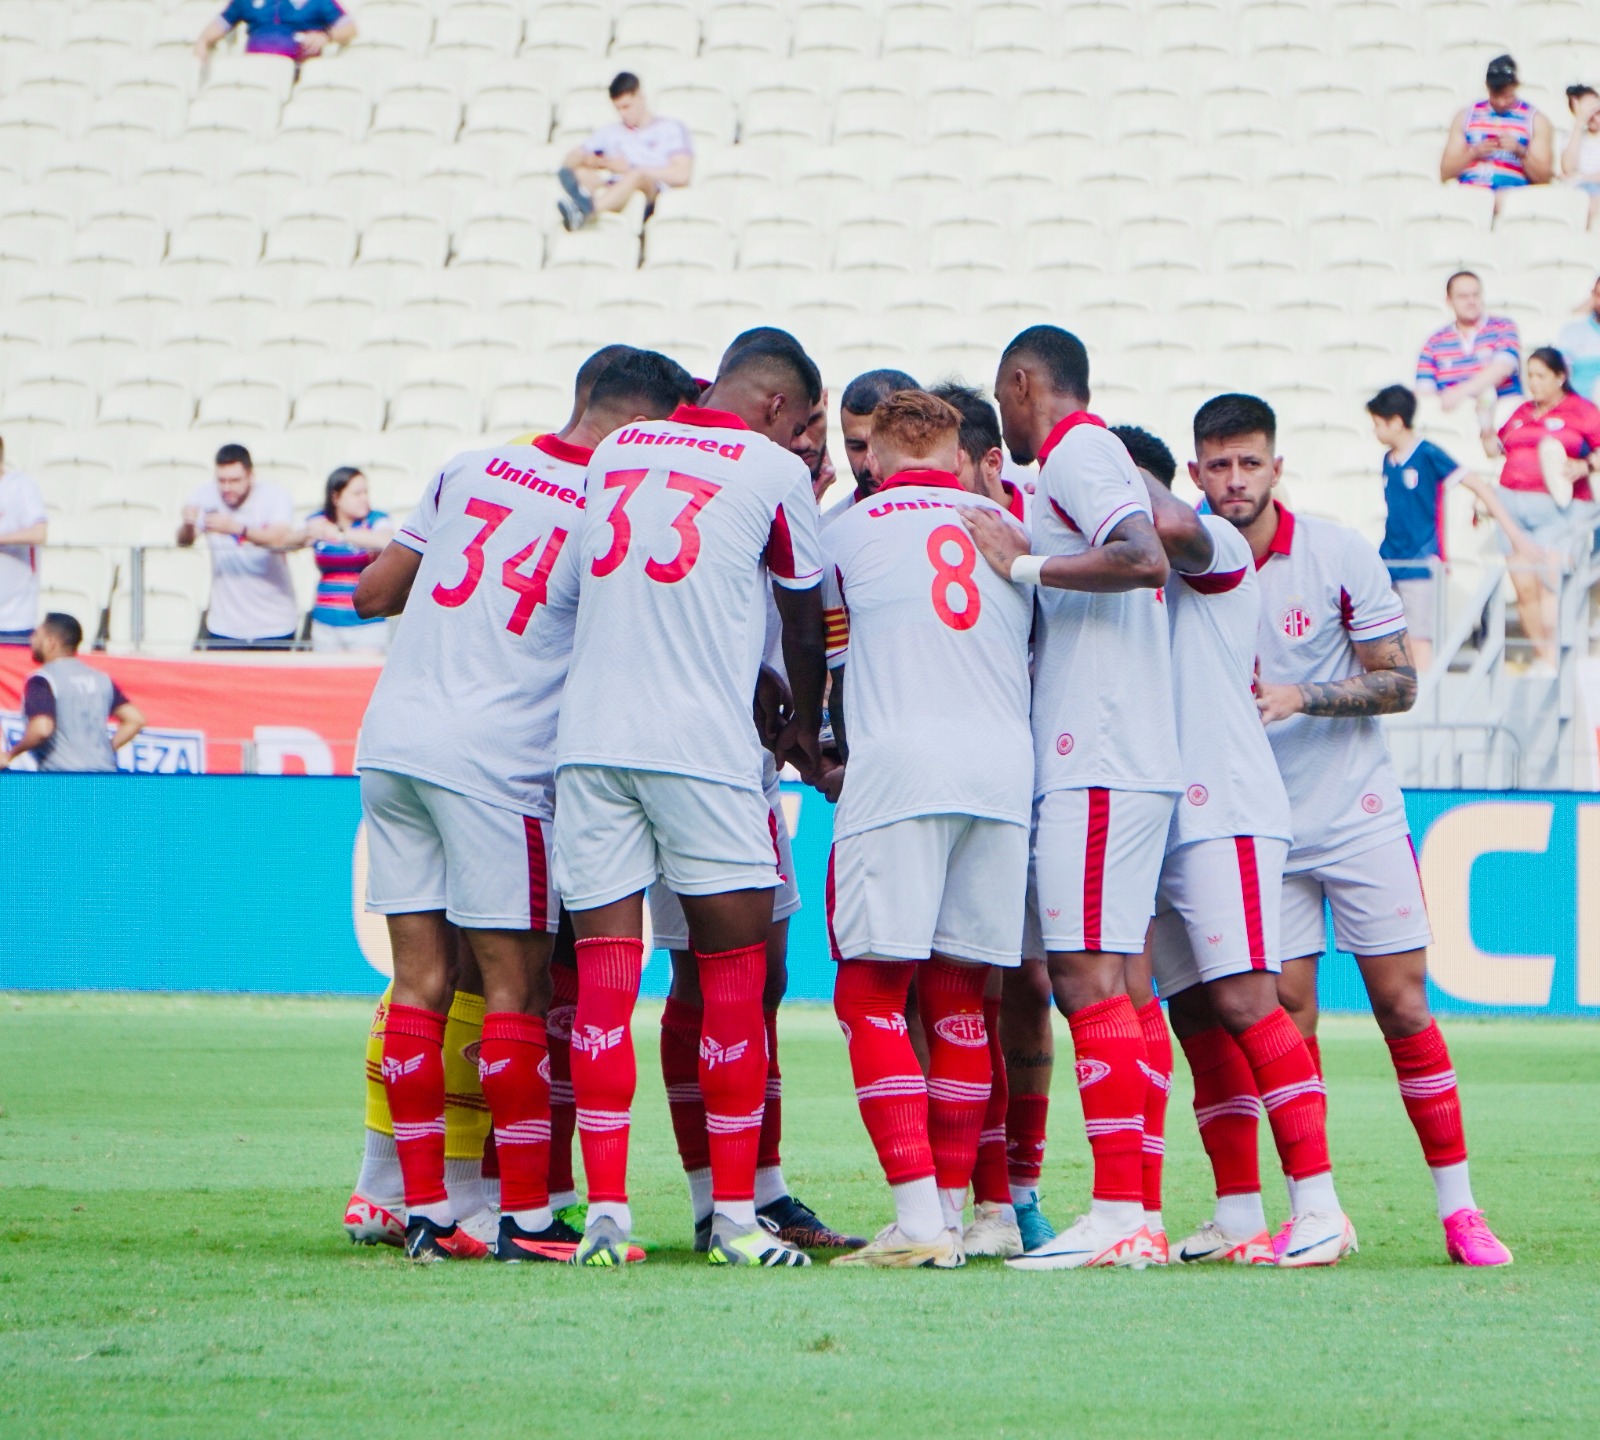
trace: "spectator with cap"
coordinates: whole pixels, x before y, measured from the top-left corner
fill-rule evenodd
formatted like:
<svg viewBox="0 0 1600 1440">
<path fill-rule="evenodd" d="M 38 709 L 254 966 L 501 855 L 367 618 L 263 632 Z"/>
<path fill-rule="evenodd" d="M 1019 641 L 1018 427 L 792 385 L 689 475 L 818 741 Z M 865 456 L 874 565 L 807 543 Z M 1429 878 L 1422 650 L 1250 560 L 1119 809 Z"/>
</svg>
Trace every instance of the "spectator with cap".
<svg viewBox="0 0 1600 1440">
<path fill-rule="evenodd" d="M 368 479 L 357 467 L 338 467 L 327 477 L 324 507 L 307 520 L 301 542 L 310 546 L 320 575 L 311 613 L 311 637 L 313 652 L 385 652 L 389 634 L 387 619 L 366 620 L 355 613 L 353 597 L 361 573 L 392 538 L 395 529 L 386 513 L 372 508 Z"/>
<path fill-rule="evenodd" d="M 38 617 L 39 595 L 38 548 L 46 543 L 48 532 L 48 515 L 36 483 L 29 474 L 5 463 L 4 441 L 0 438 L 0 646 L 28 646 Z"/>
<path fill-rule="evenodd" d="M 1586 228 L 1593 229 L 1600 212 L 1600 93 L 1585 83 L 1567 87 L 1566 96 L 1574 124 L 1561 153 L 1561 175 L 1567 183 L 1586 193 L 1589 201 Z"/>
<path fill-rule="evenodd" d="M 1464 442 L 1476 437 L 1487 455 L 1495 453 L 1491 444 L 1497 424 L 1496 405 L 1501 398 L 1519 396 L 1520 338 L 1515 322 L 1507 317 L 1486 315 L 1481 280 L 1475 272 L 1460 270 L 1448 278 L 1445 293 L 1453 319 L 1427 338 L 1419 355 L 1416 371 L 1417 397 Z"/>
<path fill-rule="evenodd" d="M 1558 334 L 1556 347 L 1568 365 L 1573 391 L 1594 402 L 1600 391 L 1600 278 L 1597 278 L 1586 301 L 1584 313 L 1562 327 Z"/>
<path fill-rule="evenodd" d="M 693 143 L 688 128 L 679 121 L 651 113 L 637 76 L 624 70 L 610 82 L 609 94 L 619 120 L 600 128 L 569 153 L 557 175 L 565 194 L 557 202 L 567 230 L 579 230 L 595 212 L 620 212 L 635 193 L 644 195 L 648 214 L 662 190 L 689 185 L 693 169 Z"/>
<path fill-rule="evenodd" d="M 855 488 L 851 493 L 824 510 L 822 518 L 824 524 L 851 505 L 875 492 L 881 480 L 872 473 L 869 455 L 869 443 L 872 426 L 872 414 L 881 402 L 896 391 L 919 389 L 917 382 L 905 372 L 893 369 L 879 369 L 863 373 L 851 381 L 842 392 L 840 416 L 846 462 L 855 481 Z"/>
<path fill-rule="evenodd" d="M 116 752 L 133 740 L 145 726 L 144 717 L 107 675 L 76 658 L 84 636 L 80 623 L 70 614 L 51 612 L 39 623 L 31 638 L 32 657 L 42 667 L 25 682 L 23 697 L 24 733 L 17 743 L 0 753 L 0 770 L 10 766 L 19 755 L 31 753 L 40 772 L 111 772 L 117 769 Z M 115 735 L 108 734 L 107 719 L 117 721 Z"/>
<path fill-rule="evenodd" d="M 215 479 L 197 488 L 188 498 L 177 535 L 177 545 L 188 548 L 204 535 L 210 552 L 212 571 L 211 595 L 199 644 L 206 649 L 288 648 L 294 641 L 300 617 L 284 550 L 298 540 L 291 497 L 281 487 L 256 479 L 249 451 L 242 445 L 227 444 L 216 453 Z"/>
<path fill-rule="evenodd" d="M 299 63 L 321 54 L 329 44 L 349 45 L 357 36 L 357 24 L 337 0 L 229 0 L 223 11 L 207 25 L 194 44 L 194 55 L 204 64 L 213 51 L 240 23 L 247 29 L 246 53 L 282 56 Z"/>
<path fill-rule="evenodd" d="M 1520 96 L 1517 65 L 1510 55 L 1498 55 L 1488 65 L 1485 78 L 1487 96 L 1474 101 L 1454 118 L 1440 164 L 1441 179 L 1494 190 L 1497 212 L 1503 190 L 1550 182 L 1553 175 L 1553 131 L 1548 119 Z"/>
</svg>

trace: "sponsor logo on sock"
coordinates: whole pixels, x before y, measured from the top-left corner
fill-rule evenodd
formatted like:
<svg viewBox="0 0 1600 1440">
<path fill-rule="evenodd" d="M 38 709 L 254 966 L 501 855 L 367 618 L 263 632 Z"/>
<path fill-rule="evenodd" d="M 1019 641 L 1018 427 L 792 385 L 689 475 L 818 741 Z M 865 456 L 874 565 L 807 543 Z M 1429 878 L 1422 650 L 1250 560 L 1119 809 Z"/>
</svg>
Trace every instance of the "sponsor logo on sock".
<svg viewBox="0 0 1600 1440">
<path fill-rule="evenodd" d="M 576 1010 L 576 1005 L 561 1005 L 551 1008 L 547 1013 L 546 1026 L 548 1037 L 567 1040 L 572 1036 Z"/>
<path fill-rule="evenodd" d="M 1075 1064 L 1078 1086 L 1081 1091 L 1102 1080 L 1112 1072 L 1108 1063 L 1094 1059 L 1078 1059 Z"/>
<path fill-rule="evenodd" d="M 485 1079 L 502 1071 L 510 1064 L 510 1056 L 493 1062 L 485 1062 L 480 1058 L 477 1065 L 480 1082 Z"/>
<path fill-rule="evenodd" d="M 1144 1061 L 1137 1061 L 1139 1068 L 1143 1073 L 1149 1083 L 1164 1091 L 1170 1091 L 1172 1080 L 1171 1075 L 1164 1075 L 1156 1071 Z"/>
<path fill-rule="evenodd" d="M 700 1058 L 706 1062 L 708 1069 L 714 1069 L 719 1064 L 731 1064 L 737 1062 L 747 1052 L 749 1041 L 741 1041 L 725 1047 L 710 1036 L 703 1036 L 700 1042 L 699 1051 Z"/>
<path fill-rule="evenodd" d="M 907 1034 L 907 1023 L 902 1013 L 896 1012 L 886 1017 L 869 1015 L 867 1019 L 871 1026 L 897 1034 Z"/>
<path fill-rule="evenodd" d="M 384 1080 L 390 1082 L 403 1076 L 411 1074 L 418 1070 L 423 1063 L 424 1055 L 418 1054 L 403 1062 L 386 1056 L 383 1060 L 381 1069 Z"/>
<path fill-rule="evenodd" d="M 592 1025 L 586 1025 L 579 1029 L 575 1026 L 571 1038 L 572 1049 L 581 1054 L 587 1054 L 596 1059 L 608 1049 L 616 1047 L 622 1043 L 626 1027 L 620 1026 L 608 1030 Z"/>
<path fill-rule="evenodd" d="M 988 1044 L 988 1038 L 982 1014 L 956 1014 L 941 1018 L 934 1026 L 935 1033 L 941 1038 L 955 1045 L 968 1048 L 983 1048 Z"/>
</svg>

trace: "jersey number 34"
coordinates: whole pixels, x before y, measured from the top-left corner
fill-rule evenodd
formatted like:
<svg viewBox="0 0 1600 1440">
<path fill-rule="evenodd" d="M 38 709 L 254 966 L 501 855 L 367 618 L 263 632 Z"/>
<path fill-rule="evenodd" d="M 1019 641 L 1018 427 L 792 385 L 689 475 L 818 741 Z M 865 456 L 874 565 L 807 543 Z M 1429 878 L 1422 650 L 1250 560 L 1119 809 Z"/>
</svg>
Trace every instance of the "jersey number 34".
<svg viewBox="0 0 1600 1440">
<path fill-rule="evenodd" d="M 530 574 L 520 568 L 531 559 L 544 537 L 538 535 L 527 545 L 505 560 L 501 568 L 501 584 L 518 596 L 505 628 L 517 636 L 523 635 L 537 606 L 546 602 L 549 576 L 568 537 L 568 531 L 558 527 L 552 530 Z M 466 504 L 464 513 L 485 523 L 465 548 L 466 573 L 458 584 L 448 587 L 437 583 L 431 595 L 435 602 L 449 609 L 463 606 L 477 589 L 485 568 L 485 548 L 489 540 L 513 512 L 511 508 L 472 496 Z"/>
</svg>

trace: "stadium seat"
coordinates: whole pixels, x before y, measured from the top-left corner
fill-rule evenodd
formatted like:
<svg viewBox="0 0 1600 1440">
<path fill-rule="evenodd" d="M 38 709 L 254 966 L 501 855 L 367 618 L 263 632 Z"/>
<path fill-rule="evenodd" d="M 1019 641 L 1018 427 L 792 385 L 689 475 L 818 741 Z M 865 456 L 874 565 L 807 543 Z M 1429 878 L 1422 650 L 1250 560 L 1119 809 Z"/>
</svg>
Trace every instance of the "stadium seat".
<svg viewBox="0 0 1600 1440">
<path fill-rule="evenodd" d="M 600 4 L 578 3 L 557 3 L 540 6 L 527 18 L 520 53 L 543 57 L 604 55 L 611 41 L 612 21 L 608 7 Z"/>
<path fill-rule="evenodd" d="M 473 63 L 514 53 L 522 37 L 523 19 L 515 5 L 484 3 L 454 4 L 437 17 L 429 54 L 436 57 L 454 55 Z"/>
<path fill-rule="evenodd" d="M 637 222 L 626 218 L 602 217 L 601 222 L 574 233 L 557 230 L 549 236 L 546 263 L 548 269 L 609 272 L 616 271 L 628 272 L 639 268 L 640 244 Z"/>
<path fill-rule="evenodd" d="M 808 57 L 812 59 L 831 56 L 841 60 L 853 57 L 864 59 L 876 55 L 880 36 L 881 22 L 880 16 L 864 6 L 835 0 L 804 6 L 795 12 L 792 51 L 796 58 Z"/>
<path fill-rule="evenodd" d="M 1053 54 L 1055 24 L 1053 15 L 1045 6 L 1023 3 L 998 3 L 979 6 L 974 13 L 971 46 L 974 57 L 982 59 L 992 57 L 1009 62 L 1036 63 Z"/>
<path fill-rule="evenodd" d="M 145 375 L 126 376 L 107 390 L 100 403 L 99 424 L 102 429 L 115 429 L 120 435 L 136 429 L 146 431 L 148 439 L 187 428 L 193 420 L 195 407 L 189 388 L 177 376 Z"/>
<path fill-rule="evenodd" d="M 425 6 L 391 0 L 369 0 L 360 7 L 358 22 L 360 29 L 360 47 L 391 51 L 398 55 L 421 55 L 426 52 L 434 33 L 434 19 Z"/>
<path fill-rule="evenodd" d="M 701 54 L 709 58 L 722 57 L 736 61 L 748 57 L 778 57 L 788 54 L 791 38 L 790 18 L 786 10 L 764 5 L 732 4 L 718 6 L 707 13 L 702 23 Z"/>
<path fill-rule="evenodd" d="M 251 374 L 236 374 L 231 378 L 218 380 L 208 385 L 200 396 L 195 423 L 198 429 L 231 434 L 271 434 L 286 427 L 289 411 L 288 398 L 282 386 Z"/>
</svg>

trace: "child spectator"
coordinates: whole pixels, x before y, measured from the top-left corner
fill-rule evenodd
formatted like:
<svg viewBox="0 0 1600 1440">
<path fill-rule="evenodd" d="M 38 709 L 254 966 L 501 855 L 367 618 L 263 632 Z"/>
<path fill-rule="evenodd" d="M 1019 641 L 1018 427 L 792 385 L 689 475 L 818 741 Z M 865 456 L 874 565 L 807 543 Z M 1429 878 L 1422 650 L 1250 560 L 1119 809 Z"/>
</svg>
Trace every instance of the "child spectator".
<svg viewBox="0 0 1600 1440">
<path fill-rule="evenodd" d="M 1564 146 L 1561 159 L 1561 175 L 1568 183 L 1585 192 L 1590 197 L 1586 228 L 1592 229 L 1600 212 L 1600 95 L 1589 85 L 1568 86 L 1566 93 L 1569 108 L 1574 120 L 1573 128 Z"/>
</svg>

